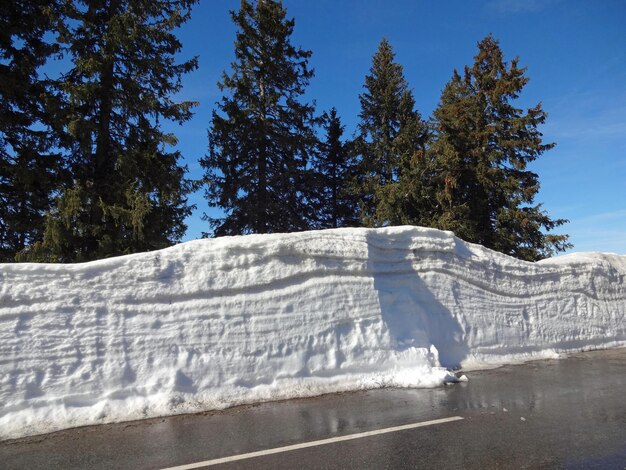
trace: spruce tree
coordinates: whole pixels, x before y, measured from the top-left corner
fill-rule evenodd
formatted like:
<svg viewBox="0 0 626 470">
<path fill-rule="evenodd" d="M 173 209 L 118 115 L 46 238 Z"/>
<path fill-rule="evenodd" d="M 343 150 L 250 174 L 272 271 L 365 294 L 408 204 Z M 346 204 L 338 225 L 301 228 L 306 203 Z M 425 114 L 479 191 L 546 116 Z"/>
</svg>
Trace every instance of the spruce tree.
<svg viewBox="0 0 626 470">
<path fill-rule="evenodd" d="M 335 108 L 333 108 L 322 116 L 322 126 L 325 136 L 318 144 L 318 150 L 315 155 L 312 165 L 315 179 L 312 184 L 314 194 L 310 201 L 315 206 L 316 222 L 315 228 L 332 228 L 357 226 L 359 222 L 359 210 L 358 199 L 352 191 L 356 174 L 355 161 L 352 143 L 341 141 L 346 126 L 343 126 Z"/>
<path fill-rule="evenodd" d="M 551 143 L 543 143 L 538 126 L 545 122 L 546 115 L 540 104 L 524 111 L 513 104 L 528 81 L 524 69 L 519 67 L 517 57 L 507 64 L 497 41 L 492 36 L 488 36 L 477 45 L 479 50 L 472 67 L 466 67 L 463 76 L 455 71 L 451 80 L 444 89 L 439 106 L 434 112 L 436 137 L 430 152 L 432 166 L 436 175 L 434 182 L 438 208 L 431 222 L 436 227 L 453 231 L 461 238 L 525 260 L 537 260 L 570 247 L 566 235 L 555 235 L 544 233 L 567 222 L 561 219 L 552 220 L 534 200 L 539 190 L 538 175 L 527 169 L 528 164 L 553 147 Z"/>
<path fill-rule="evenodd" d="M 54 81 L 40 75 L 40 68 L 60 50 L 48 33 L 53 30 L 61 12 L 60 2 L 48 0 L 6 0 L 0 10 L 0 262 L 14 261 L 16 254 L 43 236 L 45 211 L 50 209 L 56 191 L 60 189 L 64 176 L 62 161 L 58 152 L 59 137 L 54 128 L 56 121 L 54 114 L 55 102 Z"/>
<path fill-rule="evenodd" d="M 181 123 L 190 119 L 192 102 L 172 102 L 172 95 L 181 88 L 181 75 L 197 68 L 196 58 L 177 65 L 175 55 L 182 46 L 172 31 L 188 19 L 194 0 L 121 0 L 77 1 L 67 3 L 68 23 L 60 38 L 72 57 L 73 68 L 63 76 L 60 85 L 66 100 L 64 125 L 70 139 L 70 167 L 74 184 L 58 199 L 58 207 L 48 216 L 44 240 L 27 252 L 27 258 L 44 261 L 82 261 L 135 252 L 163 248 L 179 240 L 186 229 L 184 220 L 191 210 L 185 197 L 194 185 L 185 176 L 185 168 L 179 164 L 180 153 L 166 147 L 176 144 L 176 138 L 162 129 L 163 119 Z"/>
<path fill-rule="evenodd" d="M 313 106 L 303 101 L 302 96 L 314 72 L 307 65 L 312 52 L 292 46 L 291 41 L 295 20 L 286 18 L 286 11 L 280 1 L 262 0 L 255 2 L 242 0 L 239 11 L 230 13 L 238 29 L 235 44 L 235 58 L 230 75 L 225 72 L 218 86 L 225 94 L 213 114 L 209 134 L 209 154 L 201 160 L 208 183 L 206 196 L 210 206 L 222 209 L 226 216 L 219 218 L 206 217 L 216 236 L 251 233 L 287 232 L 309 228 L 312 215 L 306 196 L 308 179 L 307 163 L 315 147 Z"/>
<path fill-rule="evenodd" d="M 421 160 L 416 158 L 416 154 L 425 148 L 427 137 L 426 126 L 416 109 L 414 99 L 403 74 L 403 67 L 394 61 L 395 55 L 389 42 L 383 38 L 374 56 L 370 73 L 365 79 L 365 92 L 359 96 L 361 108 L 356 147 L 361 158 L 360 162 L 358 190 L 361 197 L 361 217 L 364 224 L 370 226 L 405 223 L 409 212 L 413 213 L 412 221 L 418 223 L 420 210 L 408 198 L 408 193 L 401 191 L 412 185 L 420 185 L 419 181 L 410 181 L 410 174 L 416 175 L 414 165 L 421 164 Z"/>
</svg>

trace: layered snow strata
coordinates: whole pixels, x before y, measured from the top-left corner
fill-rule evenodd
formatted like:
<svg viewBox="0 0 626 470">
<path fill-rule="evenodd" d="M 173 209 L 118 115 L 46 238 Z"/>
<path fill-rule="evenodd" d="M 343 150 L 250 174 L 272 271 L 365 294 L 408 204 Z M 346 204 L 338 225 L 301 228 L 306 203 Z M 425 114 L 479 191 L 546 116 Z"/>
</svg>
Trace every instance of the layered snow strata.
<svg viewBox="0 0 626 470">
<path fill-rule="evenodd" d="M 551 356 L 566 351 L 626 345 L 626 256 L 599 254 L 571 255 L 530 264 L 461 241 L 448 232 L 412 227 L 375 229 L 343 229 L 275 235 L 256 235 L 192 241 L 164 250 L 75 265 L 0 264 L 0 438 L 4 439 L 74 426 L 220 408 L 255 401 L 315 395 L 330 392 L 389 386 L 433 386 L 453 378 L 446 368 L 477 367 Z"/>
</svg>

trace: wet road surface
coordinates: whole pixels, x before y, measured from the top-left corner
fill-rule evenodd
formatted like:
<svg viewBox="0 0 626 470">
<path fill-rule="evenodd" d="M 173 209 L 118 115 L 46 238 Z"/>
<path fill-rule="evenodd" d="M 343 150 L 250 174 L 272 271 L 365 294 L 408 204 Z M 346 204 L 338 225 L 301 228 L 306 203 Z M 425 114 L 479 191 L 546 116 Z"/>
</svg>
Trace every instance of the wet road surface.
<svg viewBox="0 0 626 470">
<path fill-rule="evenodd" d="M 219 458 L 445 418 L 459 417 L 464 419 L 365 436 L 236 461 L 210 468 L 278 469 L 283 468 L 481 468 L 571 468 L 626 469 L 626 349 L 582 353 L 562 360 L 541 361 L 484 371 L 467 372 L 470 382 L 430 389 L 390 389 L 330 395 L 320 397 L 239 407 L 219 412 L 154 419 L 144 421 L 82 428 L 0 443 L 0 469 L 103 468 L 158 469 L 208 461 Z"/>
</svg>

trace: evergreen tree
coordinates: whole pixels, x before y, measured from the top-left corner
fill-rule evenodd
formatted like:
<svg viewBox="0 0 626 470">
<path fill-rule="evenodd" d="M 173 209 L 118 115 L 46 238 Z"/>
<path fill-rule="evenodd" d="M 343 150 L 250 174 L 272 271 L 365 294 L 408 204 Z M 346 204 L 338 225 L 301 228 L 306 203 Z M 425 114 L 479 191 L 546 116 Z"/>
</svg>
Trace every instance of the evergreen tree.
<svg viewBox="0 0 626 470">
<path fill-rule="evenodd" d="M 351 143 L 341 141 L 345 129 L 334 107 L 328 113 L 324 113 L 322 120 L 322 127 L 325 133 L 325 139 L 318 143 L 318 149 L 312 165 L 315 177 L 313 185 L 314 195 L 311 200 L 315 207 L 316 219 L 316 228 L 332 228 L 357 226 L 359 221 L 357 197 L 351 192 L 355 177 L 355 159 Z"/>
<path fill-rule="evenodd" d="M 402 66 L 394 61 L 394 53 L 389 42 L 383 38 L 374 56 L 370 74 L 365 77 L 365 92 L 360 95 L 361 110 L 356 143 L 358 152 L 361 156 L 358 189 L 361 196 L 361 212 L 362 222 L 367 226 L 405 223 L 409 217 L 414 223 L 420 220 L 420 210 L 415 205 L 416 199 L 410 201 L 406 189 L 421 183 L 410 179 L 417 173 L 415 165 L 421 164 L 421 160 L 415 156 L 425 148 L 427 137 L 426 126 L 416 109 L 414 99 L 403 74 Z"/>
<path fill-rule="evenodd" d="M 42 238 L 44 227 L 44 212 L 50 209 L 56 191 L 60 189 L 64 174 L 60 155 L 54 150 L 58 145 L 58 137 L 53 128 L 55 121 L 53 112 L 55 99 L 50 79 L 40 77 L 38 71 L 58 50 L 57 44 L 46 39 L 46 33 L 52 31 L 60 13 L 59 1 L 19 0 L 6 0 L 0 10 L 0 262 L 14 261 L 16 254 L 37 240 Z"/>
<path fill-rule="evenodd" d="M 309 228 L 312 215 L 305 195 L 309 178 L 307 164 L 316 142 L 314 131 L 313 106 L 300 100 L 314 72 L 307 67 L 311 52 L 294 47 L 290 42 L 295 20 L 286 19 L 286 11 L 280 1 L 262 0 L 255 2 L 242 0 L 239 11 L 230 13 L 238 28 L 235 44 L 236 61 L 231 64 L 232 72 L 224 75 L 218 86 L 225 94 L 213 115 L 209 133 L 209 153 L 202 161 L 208 183 L 206 196 L 210 206 L 222 208 L 226 215 L 222 218 L 205 217 L 214 229 L 214 236 L 251 233 L 285 232 Z"/>
<path fill-rule="evenodd" d="M 185 197 L 194 184 L 185 178 L 185 168 L 179 165 L 180 153 L 165 148 L 176 143 L 175 137 L 163 131 L 161 123 L 163 119 L 181 123 L 190 118 L 192 102 L 174 103 L 170 97 L 181 88 L 181 75 L 197 68 L 196 58 L 176 65 L 173 57 L 182 47 L 172 31 L 188 19 L 194 0 L 115 0 L 77 1 L 67 3 L 68 23 L 60 38 L 73 58 L 73 68 L 63 76 L 60 86 L 66 98 L 65 127 L 71 142 L 69 157 L 73 184 L 58 200 L 58 207 L 48 216 L 44 240 L 27 253 L 27 258 L 45 261 L 82 261 L 135 252 L 163 248 L 179 240 L 186 229 L 184 218 L 192 211 Z"/>
<path fill-rule="evenodd" d="M 477 45 L 479 50 L 472 68 L 466 67 L 463 76 L 456 72 L 443 91 L 440 103 L 434 114 L 437 136 L 431 150 L 431 164 L 436 173 L 434 189 L 439 208 L 431 221 L 433 226 L 454 231 L 459 237 L 525 260 L 537 260 L 568 248 L 567 236 L 546 234 L 541 229 L 550 230 L 565 223 L 562 219 L 553 220 L 533 201 L 539 189 L 538 175 L 527 169 L 527 165 L 553 146 L 542 142 L 542 135 L 538 128 L 547 118 L 540 104 L 525 111 L 512 104 L 528 81 L 524 68 L 519 68 L 517 57 L 509 64 L 505 62 L 498 42 L 489 35 Z"/>
</svg>

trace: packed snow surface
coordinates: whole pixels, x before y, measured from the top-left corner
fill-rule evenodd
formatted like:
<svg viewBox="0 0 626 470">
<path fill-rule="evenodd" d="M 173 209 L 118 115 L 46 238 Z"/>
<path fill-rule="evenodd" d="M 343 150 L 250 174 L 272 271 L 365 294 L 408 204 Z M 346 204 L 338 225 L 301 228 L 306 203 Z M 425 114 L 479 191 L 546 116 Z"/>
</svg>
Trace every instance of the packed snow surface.
<svg viewBox="0 0 626 470">
<path fill-rule="evenodd" d="M 523 262 L 457 239 L 449 232 L 413 227 L 374 229 L 345 229 L 273 235 L 255 235 L 193 241 L 159 251 L 72 265 L 0 264 L 0 438 L 5 439 L 75 426 L 219 408 L 250 402 L 387 386 L 434 386 L 455 378 L 446 368 L 474 368 L 558 355 L 562 352 L 626 345 L 626 256 L 603 254 L 576 254 L 534 263 Z"/>
</svg>

